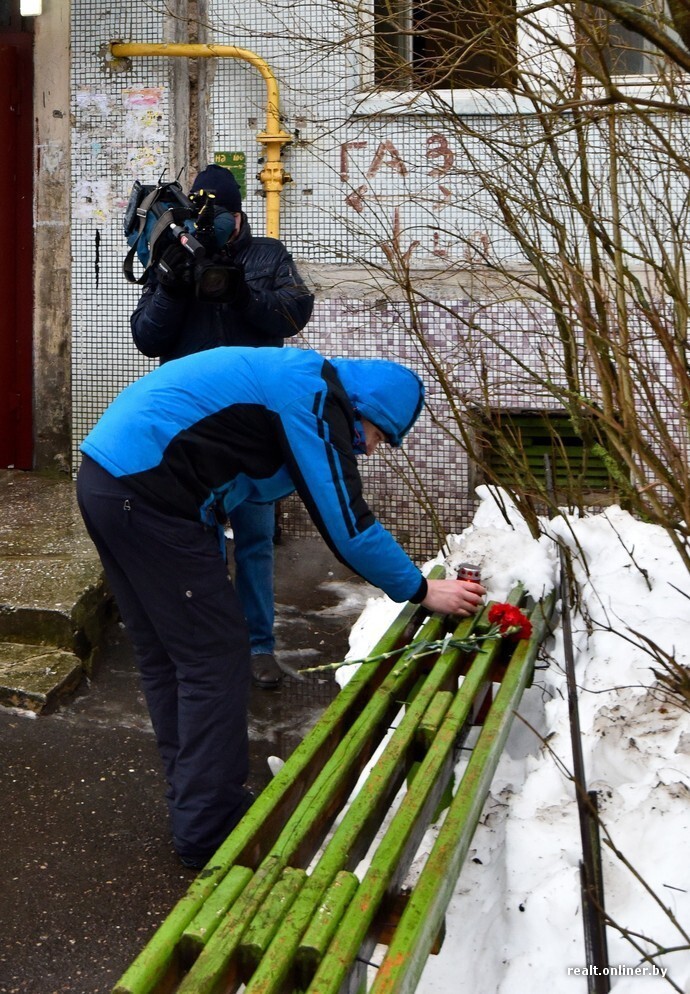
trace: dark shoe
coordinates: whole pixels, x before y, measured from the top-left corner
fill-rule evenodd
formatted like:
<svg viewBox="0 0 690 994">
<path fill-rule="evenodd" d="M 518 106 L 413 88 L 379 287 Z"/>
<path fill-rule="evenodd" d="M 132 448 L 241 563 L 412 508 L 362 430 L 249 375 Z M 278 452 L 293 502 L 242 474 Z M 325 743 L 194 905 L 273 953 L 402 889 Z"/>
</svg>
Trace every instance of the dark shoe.
<svg viewBox="0 0 690 994">
<path fill-rule="evenodd" d="M 226 839 L 239 823 L 244 815 L 252 805 L 256 799 L 256 793 L 249 788 L 245 788 L 245 796 L 234 812 L 226 830 Z M 207 865 L 215 853 L 212 852 L 205 855 L 182 855 L 178 853 L 178 857 L 183 866 L 192 869 L 201 869 Z"/>
<path fill-rule="evenodd" d="M 182 856 L 178 854 L 178 858 L 184 867 L 192 869 L 202 869 L 208 861 L 207 859 L 200 857 L 190 857 Z"/>
<path fill-rule="evenodd" d="M 263 689 L 274 689 L 279 687 L 283 679 L 283 674 L 272 653 L 257 653 L 251 655 L 251 668 L 252 678 L 254 685 Z"/>
</svg>

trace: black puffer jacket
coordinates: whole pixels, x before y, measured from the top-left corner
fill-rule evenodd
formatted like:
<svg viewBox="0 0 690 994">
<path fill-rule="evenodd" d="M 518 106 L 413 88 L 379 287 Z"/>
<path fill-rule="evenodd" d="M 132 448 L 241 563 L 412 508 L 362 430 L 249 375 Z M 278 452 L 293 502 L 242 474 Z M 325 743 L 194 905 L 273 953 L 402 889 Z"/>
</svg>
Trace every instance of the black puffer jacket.
<svg viewBox="0 0 690 994">
<path fill-rule="evenodd" d="M 242 213 L 242 224 L 238 237 L 232 242 L 232 260 L 242 265 L 250 297 L 244 306 L 199 300 L 192 295 L 174 294 L 158 283 L 153 268 L 130 320 L 132 335 L 137 348 L 146 356 L 160 358 L 162 362 L 220 346 L 261 346 L 282 347 L 284 339 L 302 330 L 311 316 L 314 298 L 302 281 L 289 253 L 281 241 L 271 238 L 253 236 L 246 216 Z"/>
</svg>

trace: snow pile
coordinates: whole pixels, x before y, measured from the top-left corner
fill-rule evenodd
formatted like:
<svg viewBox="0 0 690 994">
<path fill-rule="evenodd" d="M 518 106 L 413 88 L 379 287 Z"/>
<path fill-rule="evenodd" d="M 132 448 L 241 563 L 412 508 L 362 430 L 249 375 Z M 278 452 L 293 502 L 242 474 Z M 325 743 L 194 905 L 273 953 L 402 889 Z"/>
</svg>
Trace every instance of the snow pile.
<svg viewBox="0 0 690 994">
<path fill-rule="evenodd" d="M 517 581 L 536 599 L 555 586 L 559 556 L 552 535 L 572 548 L 579 594 L 572 621 L 587 788 L 598 791 L 604 841 L 608 838 L 625 859 L 603 845 L 606 910 L 614 921 L 630 933 L 637 949 L 614 928 L 607 929 L 612 990 L 619 994 L 652 994 L 673 989 L 690 994 L 690 859 L 690 714 L 661 694 L 651 669 L 660 667 L 637 633 L 643 633 L 683 665 L 690 664 L 690 579 L 667 534 L 657 527 L 641 523 L 616 506 L 598 515 L 543 521 L 544 534 L 536 541 L 504 494 L 495 499 L 487 487 L 479 489 L 481 503 L 472 525 L 462 535 L 449 537 L 451 567 L 462 561 L 478 562 L 491 599 L 504 600 Z M 447 936 L 440 955 L 431 957 L 418 987 L 419 994 L 510 994 L 528 990 L 536 994 L 587 990 L 579 878 L 581 843 L 573 786 L 568 776 L 572 760 L 561 628 L 547 644 L 549 666 L 536 672 L 534 685 L 526 692 L 509 740 L 447 916 Z M 350 658 L 364 657 L 400 609 L 383 597 L 370 600 L 352 632 Z M 668 949 L 652 962 L 669 977 L 654 976 L 641 956 Z M 419 865 L 433 844 L 435 830 L 430 830 L 419 852 Z"/>
</svg>

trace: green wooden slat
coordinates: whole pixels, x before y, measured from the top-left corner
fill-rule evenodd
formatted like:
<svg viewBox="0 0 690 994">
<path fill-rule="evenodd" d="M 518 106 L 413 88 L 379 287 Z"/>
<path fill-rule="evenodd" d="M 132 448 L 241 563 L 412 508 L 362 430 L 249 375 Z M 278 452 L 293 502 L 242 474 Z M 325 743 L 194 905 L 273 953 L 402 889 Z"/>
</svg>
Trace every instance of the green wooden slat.
<svg viewBox="0 0 690 994">
<path fill-rule="evenodd" d="M 183 932 L 180 941 L 180 950 L 184 962 L 191 963 L 199 953 L 229 908 L 238 898 L 253 875 L 253 871 L 246 867 L 235 865 L 231 869 L 205 901 L 198 913 Z"/>
<path fill-rule="evenodd" d="M 430 747 L 438 729 L 444 718 L 454 698 L 454 694 L 449 691 L 438 691 L 432 700 L 419 726 L 416 738 L 417 742 L 423 746 L 425 750 Z"/>
<path fill-rule="evenodd" d="M 362 666 L 340 692 L 318 721 L 309 734 L 291 755 L 284 766 L 202 872 L 196 879 L 113 989 L 113 994 L 157 994 L 157 990 L 169 989 L 172 981 L 180 975 L 178 944 L 182 933 L 243 851 L 251 847 L 261 832 L 266 817 L 279 803 L 282 797 L 304 781 L 311 763 L 321 768 L 317 758 L 337 731 L 359 707 L 375 675 L 374 668 Z M 418 604 L 406 604 L 372 651 L 371 655 L 393 649 L 415 619 L 424 613 Z M 444 575 L 443 567 L 435 567 L 429 575 L 434 578 Z"/>
<path fill-rule="evenodd" d="M 599 474 L 581 473 L 574 470 L 570 472 L 563 471 L 552 473 L 555 485 L 560 488 L 571 484 L 587 490 L 611 489 L 613 482 L 608 474 Z M 525 479 L 525 475 L 518 469 L 511 468 L 504 471 L 493 465 L 492 471 L 497 481 L 502 484 L 519 483 L 525 486 L 531 481 Z M 545 474 L 542 467 L 535 465 L 530 472 L 530 479 L 537 485 L 541 485 L 545 488 Z"/>
<path fill-rule="evenodd" d="M 355 874 L 349 871 L 340 871 L 326 892 L 299 944 L 295 957 L 297 979 L 301 988 L 305 988 L 313 976 L 343 915 L 358 887 L 359 881 Z"/>
<path fill-rule="evenodd" d="M 411 793 L 417 796 L 417 804 L 399 824 L 391 845 L 400 858 L 383 860 L 387 883 L 380 894 L 381 877 L 368 872 L 353 902 L 340 897 L 342 909 L 323 923 L 315 941 L 311 933 L 336 880 L 346 880 L 347 895 L 358 884 L 350 871 L 363 855 L 411 761 L 420 724 L 433 699 L 459 665 L 457 652 L 447 651 L 437 660 L 427 680 L 422 683 L 364 785 L 350 804 L 307 880 L 301 868 L 312 844 L 345 799 L 343 791 L 353 773 L 364 766 L 373 749 L 374 735 L 383 734 L 385 719 L 395 701 L 403 701 L 409 695 L 421 662 L 411 662 L 405 652 L 386 668 L 362 665 L 188 892 L 197 902 L 204 887 L 212 887 L 201 900 L 201 916 L 186 930 L 188 938 L 207 914 L 211 927 L 221 921 L 209 940 L 209 925 L 196 937 L 208 943 L 185 977 L 178 950 L 188 948 L 178 941 L 163 957 L 154 949 L 156 975 L 150 987 L 114 989 L 113 994 L 162 994 L 163 990 L 187 994 L 226 994 L 247 980 L 246 994 L 280 994 L 299 968 L 299 985 L 306 985 L 332 932 L 336 935 L 318 969 L 308 992 L 365 989 L 365 974 L 356 961 L 357 954 L 370 939 L 371 924 L 385 894 L 406 871 L 440 794 L 452 771 L 452 736 L 441 749 L 431 776 L 427 758 L 437 752 L 437 741 L 432 746 L 372 860 L 373 867 Z M 449 718 L 459 719 L 457 700 L 466 694 L 468 714 L 473 692 L 486 683 L 498 642 L 480 651 L 436 737 L 440 741 L 449 735 Z M 409 604 L 371 654 L 392 649 L 419 610 Z M 297 873 L 304 887 L 270 911 L 271 899 L 280 893 L 280 877 L 294 880 Z M 288 814 L 274 842 L 261 836 L 261 826 L 268 818 L 276 822 L 277 813 Z M 352 957 L 343 959 L 343 936 L 352 932 L 353 921 L 360 936 Z M 422 630 L 426 638 L 436 638 L 444 619 L 434 615 Z M 365 670 L 364 678 L 343 709 L 332 708 Z M 232 862 L 252 854 L 256 872 Z M 252 977 L 242 976 L 242 960 L 258 965 Z M 485 655 L 491 657 L 482 673 L 473 674 Z M 409 917 L 406 909 L 393 939 L 396 943 L 402 924 Z M 469 619 L 458 630 L 466 631 L 480 619 Z M 326 975 L 332 976 L 332 985 L 317 986 Z M 284 908 L 290 899 L 295 900 L 281 924 Z M 405 976 L 416 969 L 417 952 L 413 964 L 402 972 Z M 514 591 L 509 600 L 519 602 L 522 591 Z M 302 746 L 304 755 L 288 769 Z M 128 973 L 144 959 L 145 949 Z M 333 977 L 332 962 L 335 956 L 337 977 Z M 183 899 L 174 910 L 178 920 Z M 316 731 L 319 745 L 309 742 Z M 252 816 L 253 830 L 244 824 Z M 331 711 L 335 722 L 326 723 Z"/>
<path fill-rule="evenodd" d="M 601 458 L 593 456 L 581 449 L 574 450 L 570 449 L 563 450 L 549 445 L 530 445 L 524 446 L 521 453 L 527 462 L 531 462 L 535 464 L 542 463 L 544 455 L 550 455 L 557 464 L 572 466 L 587 464 L 594 468 L 604 470 L 605 466 Z"/>
<path fill-rule="evenodd" d="M 599 458 L 593 456 L 581 449 L 572 449 L 568 448 L 564 450 L 548 445 L 531 445 L 524 447 L 523 453 L 528 461 L 536 463 L 543 462 L 544 455 L 549 454 L 556 463 L 570 466 L 588 464 L 594 468 L 601 469 L 605 468 L 603 461 Z"/>
<path fill-rule="evenodd" d="M 572 484 L 581 488 L 590 489 L 600 489 L 611 486 L 611 477 L 604 473 L 581 472 L 575 467 L 568 470 L 556 468 L 552 471 L 551 476 L 557 486 Z M 504 483 L 509 481 L 522 483 L 526 485 L 533 481 L 535 486 L 545 486 L 545 475 L 542 466 L 536 463 L 532 466 L 528 465 L 521 470 L 513 468 L 504 472 L 494 470 L 497 479 Z"/>
<path fill-rule="evenodd" d="M 263 886 L 273 866 L 273 873 L 280 872 L 295 856 L 305 839 L 313 835 L 316 812 L 321 816 L 340 807 L 338 795 L 353 770 L 362 768 L 373 749 L 372 742 L 378 727 L 385 725 L 395 701 L 403 695 L 414 680 L 420 661 L 413 665 L 407 664 L 404 652 L 381 685 L 373 693 L 365 708 L 351 727 L 304 796 L 297 810 L 286 825 L 268 857 L 229 914 L 220 925 L 179 987 L 179 994 L 213 994 L 231 985 L 234 976 L 236 951 L 242 936 L 257 909 L 255 905 L 255 885 Z M 431 616 L 422 628 L 428 638 L 435 638 L 443 624 L 443 617 Z M 295 904 L 301 906 L 313 878 L 313 874 Z M 245 914 L 243 907 L 244 900 L 253 902 Z M 326 883 L 330 883 L 341 865 L 337 867 Z M 262 889 L 259 899 L 264 900 L 267 892 Z M 309 906 L 308 917 L 313 914 L 314 906 Z M 364 666 L 359 670 L 376 668 Z M 275 883 L 276 875 L 269 882 Z"/>
<path fill-rule="evenodd" d="M 458 735 L 469 715 L 476 692 L 485 681 L 499 649 L 499 641 L 490 641 L 479 650 L 430 749 L 420 764 L 418 771 L 391 822 L 379 843 L 356 895 L 343 918 L 326 955 L 308 989 L 309 994 L 336 994 L 346 982 L 352 965 L 363 947 L 378 908 L 386 893 L 394 891 L 396 882 L 405 876 L 444 785 L 444 773 L 449 777 L 454 764 L 453 750 Z"/>
<path fill-rule="evenodd" d="M 371 989 L 371 994 L 414 994 L 425 964 L 451 898 L 487 797 L 492 779 L 523 692 L 528 682 L 554 601 L 553 593 L 547 600 L 544 611 L 535 611 L 532 616 L 533 634 L 529 641 L 520 643 L 514 653 L 486 722 L 483 727 L 457 792 L 433 848 L 419 877 Z"/>
<path fill-rule="evenodd" d="M 458 650 L 449 650 L 440 657 L 431 672 L 426 684 L 407 708 L 400 722 L 335 831 L 278 934 L 269 958 L 263 961 L 247 986 L 245 994 L 276 994 L 282 990 L 301 940 L 317 906 L 340 870 L 354 868 L 367 850 L 361 846 L 362 837 L 367 841 L 373 837 L 403 778 L 413 745 L 416 728 L 433 695 L 459 663 Z M 469 619 L 459 625 L 457 631 L 459 637 L 470 630 L 474 619 Z"/>
<path fill-rule="evenodd" d="M 253 972 L 265 953 L 279 926 L 307 879 L 306 871 L 298 868 L 286 867 L 286 868 L 257 913 L 245 933 L 239 948 L 240 960 L 243 968 Z"/>
<path fill-rule="evenodd" d="M 177 904 L 171 913 L 158 928 L 149 942 L 113 989 L 113 994 L 156 994 L 160 992 L 173 990 L 183 974 L 184 969 L 178 946 L 182 931 L 197 913 L 222 878 L 220 874 L 202 872 L 193 882 L 185 895 Z"/>
</svg>

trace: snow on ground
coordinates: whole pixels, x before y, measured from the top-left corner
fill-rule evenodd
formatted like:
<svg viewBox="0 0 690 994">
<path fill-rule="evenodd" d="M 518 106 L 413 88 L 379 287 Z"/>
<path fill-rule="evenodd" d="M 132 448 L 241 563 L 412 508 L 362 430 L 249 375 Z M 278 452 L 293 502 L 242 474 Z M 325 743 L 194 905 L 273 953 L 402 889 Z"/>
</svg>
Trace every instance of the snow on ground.
<svg viewBox="0 0 690 994">
<path fill-rule="evenodd" d="M 572 625 L 587 787 L 598 791 L 604 832 L 623 857 L 603 845 L 606 909 L 621 930 L 607 929 L 611 984 L 614 994 L 652 994 L 673 989 L 690 994 L 690 713 L 661 694 L 651 669 L 659 666 L 635 633 L 644 633 L 684 665 L 690 665 L 690 578 L 668 536 L 661 528 L 639 522 L 617 506 L 585 518 L 568 516 L 541 523 L 545 533 L 536 541 L 506 497 L 480 488 L 481 503 L 471 526 L 459 536 L 449 536 L 449 563 L 478 562 L 491 599 L 503 600 L 519 580 L 535 598 L 553 587 L 559 570 L 555 536 L 568 545 L 574 556 L 580 602 L 573 607 Z M 417 994 L 517 994 L 554 994 L 588 990 L 579 887 L 580 833 L 573 786 L 566 772 L 573 769 L 561 627 L 547 643 L 548 667 L 539 670 L 519 709 L 528 724 L 516 719 L 447 915 L 447 935 L 440 955 L 430 957 Z M 370 600 L 352 631 L 350 658 L 362 658 L 398 613 L 400 607 L 381 597 Z M 624 928 L 646 953 L 670 950 L 654 958 L 655 967 L 668 971 L 668 979 L 651 976 L 652 966 L 621 932 Z M 435 838 L 431 829 L 417 856 L 421 865 Z M 337 673 L 343 683 L 355 669 L 349 666 Z"/>
</svg>

